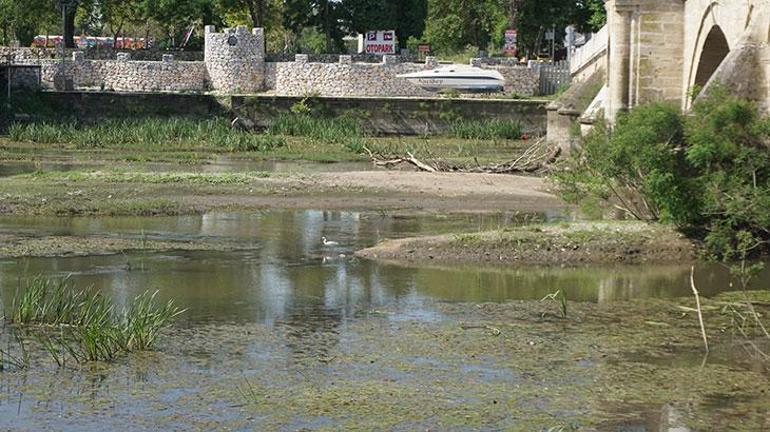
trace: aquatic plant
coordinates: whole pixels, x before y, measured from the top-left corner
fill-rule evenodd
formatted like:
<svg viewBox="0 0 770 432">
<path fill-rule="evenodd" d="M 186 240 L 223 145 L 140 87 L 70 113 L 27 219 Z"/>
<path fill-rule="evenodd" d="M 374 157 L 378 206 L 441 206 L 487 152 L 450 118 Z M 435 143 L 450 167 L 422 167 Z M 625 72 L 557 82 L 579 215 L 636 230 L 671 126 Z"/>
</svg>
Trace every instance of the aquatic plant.
<svg viewBox="0 0 770 432">
<path fill-rule="evenodd" d="M 42 346 L 60 367 L 65 366 L 68 355 L 78 363 L 89 361 L 111 361 L 124 353 L 151 349 L 155 344 L 162 330 L 170 325 L 172 321 L 185 311 L 176 307 L 171 300 L 158 307 L 156 300 L 159 291 L 141 293 L 124 309 L 118 312 L 110 300 L 98 293 L 74 289 L 67 278 L 57 280 L 37 277 L 30 281 L 24 289 L 14 297 L 9 322 L 14 325 L 31 329 Z"/>
<path fill-rule="evenodd" d="M 25 289 L 14 297 L 12 305 L 11 323 L 25 325 L 33 324 L 44 325 L 56 325 L 65 324 L 73 326 L 104 325 L 109 322 L 112 309 L 105 298 L 98 294 L 89 294 L 84 291 L 73 290 L 67 278 L 55 280 L 38 276 L 32 279 L 27 285 Z"/>
<path fill-rule="evenodd" d="M 147 350 L 153 347 L 162 329 L 168 326 L 176 317 L 185 312 L 175 306 L 172 299 L 162 306 L 156 306 L 156 299 L 158 291 L 152 293 L 145 292 L 137 297 L 122 314 L 119 324 L 122 348 L 127 351 Z"/>
<path fill-rule="evenodd" d="M 17 369 L 23 369 L 29 367 L 29 354 L 24 339 L 20 334 L 20 332 L 12 330 L 13 336 L 13 341 L 18 348 L 18 350 L 12 349 L 11 345 L 12 341 L 9 338 L 5 348 L 0 348 L 0 373 L 10 368 Z M 18 354 L 14 354 L 14 351 L 18 351 Z"/>
<path fill-rule="evenodd" d="M 555 292 L 547 295 L 540 301 L 549 300 L 558 304 L 560 314 L 562 318 L 566 319 L 568 314 L 568 301 L 566 295 L 563 290 L 559 290 Z"/>
</svg>

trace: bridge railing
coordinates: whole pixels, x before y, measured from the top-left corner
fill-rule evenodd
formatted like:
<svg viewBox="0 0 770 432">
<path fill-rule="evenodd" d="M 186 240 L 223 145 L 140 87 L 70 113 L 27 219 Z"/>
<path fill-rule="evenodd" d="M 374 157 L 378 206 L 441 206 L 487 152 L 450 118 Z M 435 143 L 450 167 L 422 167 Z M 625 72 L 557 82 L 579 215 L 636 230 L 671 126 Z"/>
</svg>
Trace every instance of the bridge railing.
<svg viewBox="0 0 770 432">
<path fill-rule="evenodd" d="M 595 61 L 606 53 L 609 45 L 609 31 L 606 25 L 596 33 L 592 35 L 591 39 L 584 45 L 574 51 L 571 58 L 570 69 L 571 74 L 575 75 L 583 69 L 589 64 Z"/>
</svg>

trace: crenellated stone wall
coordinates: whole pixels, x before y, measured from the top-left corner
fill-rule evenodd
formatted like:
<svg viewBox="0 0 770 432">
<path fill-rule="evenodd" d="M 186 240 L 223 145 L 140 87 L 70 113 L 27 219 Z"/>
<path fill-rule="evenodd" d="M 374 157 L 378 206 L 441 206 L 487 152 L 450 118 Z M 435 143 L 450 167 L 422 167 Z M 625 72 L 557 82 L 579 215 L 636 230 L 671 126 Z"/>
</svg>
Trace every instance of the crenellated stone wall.
<svg viewBox="0 0 770 432">
<path fill-rule="evenodd" d="M 88 52 L 74 51 L 65 62 L 47 57 L 51 51 L 28 49 L 9 49 L 15 64 L 39 65 L 42 69 L 42 88 L 66 90 L 98 90 L 124 92 L 213 92 L 219 94 L 255 94 L 265 92 L 281 96 L 303 96 L 312 94 L 327 97 L 422 97 L 436 95 L 397 76 L 402 74 L 432 69 L 440 65 L 431 57 L 424 63 L 404 62 L 400 56 L 384 56 L 379 63 L 356 62 L 357 57 L 348 55 L 337 56 L 337 62 L 310 62 L 311 56 L 298 54 L 291 62 L 266 62 L 264 29 L 258 28 L 248 31 L 245 26 L 218 32 L 212 25 L 205 28 L 205 46 L 204 61 L 179 61 L 171 54 L 162 54 L 162 61 L 135 61 L 128 52 L 115 53 L 115 59 L 101 60 L 88 59 Z M 506 78 L 505 93 L 526 96 L 536 96 L 539 90 L 540 76 L 538 69 L 519 65 L 489 64 L 474 58 L 472 65 L 497 70 Z"/>
<path fill-rule="evenodd" d="M 173 54 L 176 61 L 203 61 L 204 56 L 202 51 L 165 51 L 149 49 L 143 50 L 136 50 L 104 48 L 94 48 L 80 49 L 70 48 L 65 50 L 65 58 L 70 59 L 74 53 L 82 53 L 87 60 L 115 60 L 121 55 L 127 54 L 133 59 L 139 61 L 162 61 L 162 55 Z M 34 60 L 46 60 L 61 59 L 62 50 L 58 48 L 21 47 L 17 48 L 6 47 L 0 46 L 0 58 L 10 55 L 16 63 L 22 64 L 27 61 Z"/>
<path fill-rule="evenodd" d="M 311 94 L 330 97 L 355 96 L 429 96 L 434 94 L 397 77 L 397 75 L 425 70 L 425 65 L 410 63 L 401 63 L 387 56 L 380 64 L 360 63 L 352 63 L 350 56 L 341 56 L 339 63 L 309 63 L 305 55 L 297 55 L 295 61 L 275 63 L 269 70 L 275 75 L 266 81 L 274 87 L 267 87 L 279 96 L 299 96 Z"/>
<path fill-rule="evenodd" d="M 73 88 L 80 89 L 102 90 L 124 92 L 203 92 L 207 86 L 207 74 L 204 62 L 177 62 L 168 56 L 162 62 L 132 61 L 125 58 L 118 60 L 86 60 L 75 52 L 73 59 L 64 63 L 65 76 L 72 80 Z M 50 90 L 56 89 L 56 78 L 61 74 L 62 62 L 58 60 L 40 60 L 42 88 Z"/>
<path fill-rule="evenodd" d="M 426 90 L 398 77 L 397 75 L 433 69 L 439 65 L 432 59 L 428 59 L 425 64 L 411 63 L 402 63 L 398 57 L 387 56 L 378 64 L 352 62 L 351 56 L 340 56 L 338 63 L 310 63 L 306 55 L 297 55 L 294 62 L 267 63 L 265 87 L 276 94 L 284 96 L 299 96 L 311 94 L 328 97 L 359 97 L 374 96 L 397 97 L 416 97 L 433 96 L 437 93 Z M 540 75 L 537 69 L 521 66 L 509 66 L 480 64 L 480 67 L 497 70 L 506 78 L 504 92 L 511 95 L 536 96 L 539 89 Z"/>
</svg>

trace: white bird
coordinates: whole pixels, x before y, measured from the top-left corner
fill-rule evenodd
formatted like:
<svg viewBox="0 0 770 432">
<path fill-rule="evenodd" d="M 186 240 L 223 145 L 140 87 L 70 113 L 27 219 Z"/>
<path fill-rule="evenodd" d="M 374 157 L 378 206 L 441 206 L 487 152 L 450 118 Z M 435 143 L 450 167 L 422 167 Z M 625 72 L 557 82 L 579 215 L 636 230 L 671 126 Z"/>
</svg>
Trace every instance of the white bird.
<svg viewBox="0 0 770 432">
<path fill-rule="evenodd" d="M 340 243 L 333 241 L 329 241 L 325 236 L 321 238 L 324 246 L 338 246 L 339 244 Z"/>
</svg>

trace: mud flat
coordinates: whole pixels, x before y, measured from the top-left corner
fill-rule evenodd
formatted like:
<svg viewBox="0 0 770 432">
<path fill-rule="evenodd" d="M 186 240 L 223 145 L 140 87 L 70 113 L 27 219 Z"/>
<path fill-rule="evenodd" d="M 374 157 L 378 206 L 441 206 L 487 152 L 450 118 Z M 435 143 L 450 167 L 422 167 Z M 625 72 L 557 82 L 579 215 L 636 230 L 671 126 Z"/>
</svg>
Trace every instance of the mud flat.
<svg viewBox="0 0 770 432">
<path fill-rule="evenodd" d="M 670 227 L 634 222 L 578 222 L 570 223 L 516 227 L 497 231 L 409 238 L 385 241 L 371 248 L 364 249 L 355 253 L 358 257 L 370 259 L 409 263 L 438 263 L 445 264 L 478 263 L 560 265 L 615 263 L 650 263 L 695 261 L 697 246 Z"/>
<path fill-rule="evenodd" d="M 278 174 L 259 172 L 239 173 L 151 173 L 120 170 L 99 170 L 95 171 L 58 172 L 26 174 L 5 178 L 0 184 L 0 214 L 65 215 L 167 215 L 190 214 L 222 209 L 307 208 L 330 209 L 424 209 L 442 211 L 467 211 L 496 212 L 510 210 L 525 212 L 552 210 L 567 207 L 562 201 L 547 192 L 547 186 L 542 178 L 469 174 L 441 174 L 381 171 L 308 174 Z"/>
</svg>

